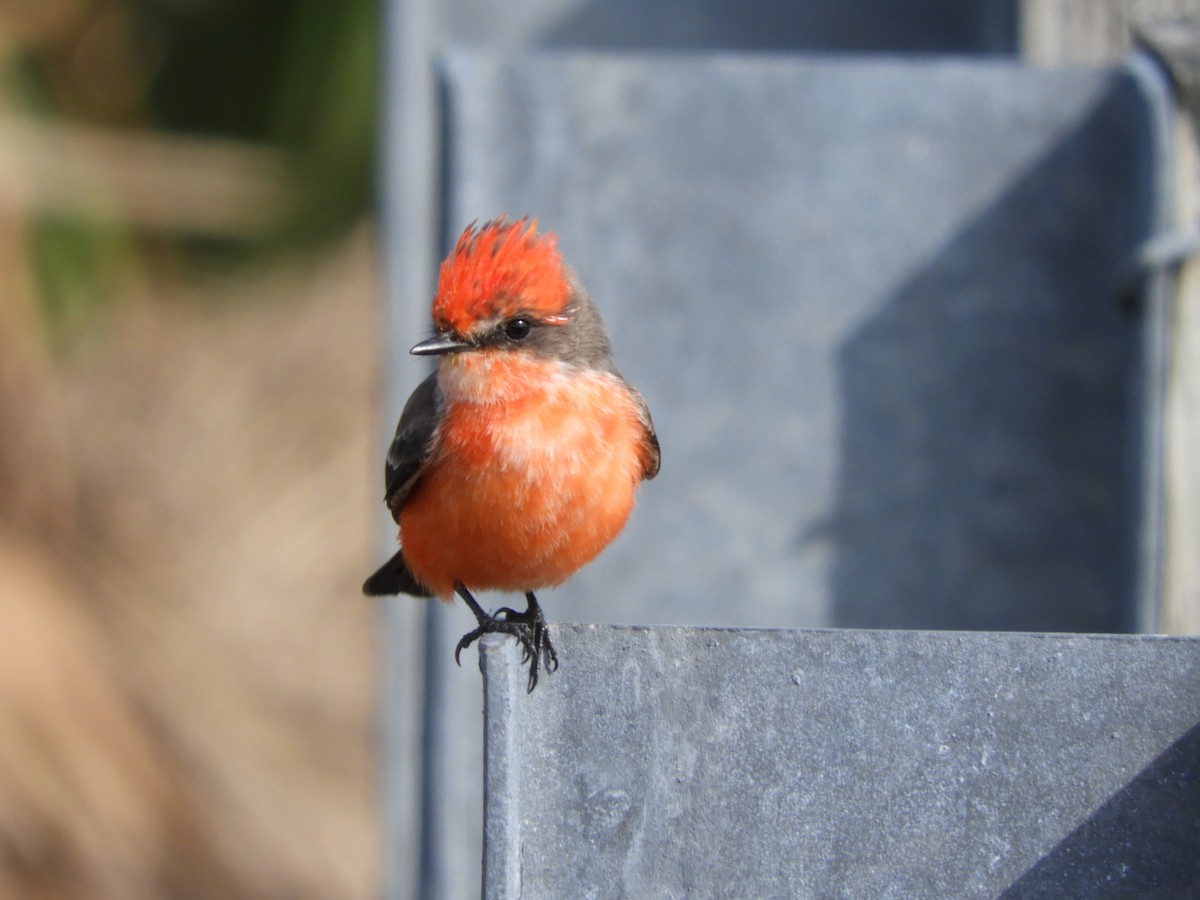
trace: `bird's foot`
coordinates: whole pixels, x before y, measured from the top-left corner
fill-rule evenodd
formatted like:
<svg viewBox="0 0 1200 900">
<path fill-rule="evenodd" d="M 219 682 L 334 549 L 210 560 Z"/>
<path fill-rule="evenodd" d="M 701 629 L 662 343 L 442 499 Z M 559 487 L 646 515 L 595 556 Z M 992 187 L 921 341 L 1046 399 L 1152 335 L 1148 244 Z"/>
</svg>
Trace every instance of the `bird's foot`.
<svg viewBox="0 0 1200 900">
<path fill-rule="evenodd" d="M 510 634 L 520 642 L 523 651 L 522 664 L 529 664 L 528 692 L 532 692 L 537 683 L 540 669 L 544 667 L 545 671 L 552 672 L 559 668 L 559 659 L 551 641 L 549 627 L 535 596 L 531 592 L 526 594 L 528 606 L 524 613 L 505 607 L 490 615 L 482 611 L 472 596 L 468 602 L 477 619 L 478 627 L 462 637 L 455 648 L 455 661 L 461 666 L 460 653 L 484 634 L 493 633 Z M 460 586 L 459 593 L 465 600 L 471 595 Z"/>
<path fill-rule="evenodd" d="M 530 640 L 523 643 L 524 655 L 522 661 L 530 663 L 531 689 L 536 682 L 540 660 L 546 672 L 555 672 L 559 666 L 558 656 L 551 640 L 549 626 L 539 605 L 534 600 L 525 612 L 519 612 L 507 607 L 499 609 L 495 615 L 502 616 L 504 622 L 522 624 L 530 630 Z"/>
<path fill-rule="evenodd" d="M 513 636 L 520 642 L 524 655 L 521 662 L 525 662 L 533 651 L 532 632 L 528 625 L 520 622 L 511 622 L 495 616 L 484 614 L 477 627 L 462 637 L 456 646 L 454 655 L 456 664 L 461 665 L 460 654 L 483 635 L 491 633 L 507 634 Z"/>
</svg>

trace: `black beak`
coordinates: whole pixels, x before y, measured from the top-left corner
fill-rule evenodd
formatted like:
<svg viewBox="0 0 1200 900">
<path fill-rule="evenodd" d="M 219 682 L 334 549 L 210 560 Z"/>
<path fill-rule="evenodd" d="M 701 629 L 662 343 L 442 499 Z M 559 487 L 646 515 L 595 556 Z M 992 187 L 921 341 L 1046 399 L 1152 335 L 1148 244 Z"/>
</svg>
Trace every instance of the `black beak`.
<svg viewBox="0 0 1200 900">
<path fill-rule="evenodd" d="M 410 349 L 410 354 L 423 356 L 436 355 L 459 352 L 475 347 L 471 342 L 461 339 L 449 333 L 441 333 L 419 343 Z"/>
</svg>

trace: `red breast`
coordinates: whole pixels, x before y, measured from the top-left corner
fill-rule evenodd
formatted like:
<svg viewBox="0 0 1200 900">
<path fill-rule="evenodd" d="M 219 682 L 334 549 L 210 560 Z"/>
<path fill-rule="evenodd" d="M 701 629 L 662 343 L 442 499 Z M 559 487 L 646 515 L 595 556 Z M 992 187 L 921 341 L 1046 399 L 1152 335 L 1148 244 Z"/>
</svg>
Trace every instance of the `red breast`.
<svg viewBox="0 0 1200 900">
<path fill-rule="evenodd" d="M 438 595 L 449 600 L 456 581 L 483 590 L 524 591 L 559 584 L 596 556 L 624 528 L 651 452 L 639 404 L 624 381 L 614 373 L 498 351 L 485 351 L 445 357 L 439 368 L 439 382 L 446 400 L 424 475 L 399 514 L 401 544 L 413 575 Z"/>
</svg>

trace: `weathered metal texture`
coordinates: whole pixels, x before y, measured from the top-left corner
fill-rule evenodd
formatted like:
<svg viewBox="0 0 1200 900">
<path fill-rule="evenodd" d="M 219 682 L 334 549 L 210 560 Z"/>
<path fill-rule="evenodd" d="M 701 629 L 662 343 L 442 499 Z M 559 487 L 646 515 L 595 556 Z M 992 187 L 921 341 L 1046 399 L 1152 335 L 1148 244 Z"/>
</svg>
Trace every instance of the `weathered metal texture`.
<svg viewBox="0 0 1200 900">
<path fill-rule="evenodd" d="M 1179 638 L 938 632 L 738 630 L 559 625 L 555 632 L 563 667 L 528 696 L 513 641 L 489 637 L 481 652 L 488 705 L 485 897 L 931 897 L 1179 897 L 1200 895 L 1200 640 Z"/>
<path fill-rule="evenodd" d="M 383 6 L 381 138 L 380 255 L 387 294 L 379 335 L 388 361 L 381 386 L 380 453 L 407 396 L 425 374 L 404 352 L 424 335 L 441 238 L 436 224 L 444 210 L 438 175 L 443 133 L 434 61 L 448 46 L 469 46 L 514 54 L 532 47 L 709 51 L 872 51 L 893 54 L 938 53 L 1012 55 L 1017 47 L 1017 0 L 912 0 L 898 16 L 894 0 L 756 0 L 751 15 L 738 0 L 516 0 L 503 3 L 461 0 L 388 0 Z M 381 782 L 386 813 L 385 891 L 390 898 L 462 897 L 477 894 L 478 870 L 461 864 L 464 843 L 478 850 L 478 772 L 464 784 L 454 777 L 462 762 L 478 761 L 478 743 L 469 741 L 466 751 L 443 709 L 447 692 L 474 691 L 475 683 L 444 667 L 445 648 L 454 641 L 459 625 L 443 607 L 411 603 L 403 598 L 384 605 L 383 738 L 386 761 Z M 394 546 L 394 528 L 380 505 L 379 560 Z"/>
<path fill-rule="evenodd" d="M 1013 54 L 1017 44 L 1017 0 L 912 0 L 898 17 L 893 0 L 805 0 L 757 0 L 751 15 L 738 0 L 523 0 L 500 3 L 467 0 L 390 0 L 382 5 L 380 253 L 386 299 L 379 336 L 388 362 L 381 386 L 380 448 L 385 447 L 405 399 L 425 374 L 403 352 L 424 335 L 440 242 L 436 224 L 443 209 L 438 167 L 442 134 L 434 60 L 450 45 L 466 45 L 513 53 L 532 47 L 679 50 L 846 50 L 903 53 Z M 465 807 L 443 777 L 444 767 L 454 768 L 457 744 L 441 726 L 440 707 L 449 674 L 440 665 L 426 666 L 427 643 L 440 661 L 449 626 L 442 608 L 400 601 L 382 606 L 384 654 L 382 728 L 386 765 L 381 783 L 385 813 L 385 891 L 390 898 L 462 897 L 477 893 L 478 872 L 457 864 L 464 832 L 477 847 L 478 792 L 467 789 Z M 380 560 L 394 545 L 394 528 L 380 506 Z"/>
<path fill-rule="evenodd" d="M 1156 228 L 1162 207 L 1164 86 L 1145 65 L 1111 70 L 1030 70 L 1003 62 L 561 54 L 509 58 L 458 53 L 444 65 L 446 241 L 473 218 L 530 212 L 553 230 L 610 324 L 619 365 L 650 402 L 663 445 L 663 474 L 645 487 L 626 534 L 566 586 L 541 596 L 551 620 L 786 627 L 843 626 L 1103 631 L 1139 627 L 1138 599 L 1155 592 L 1158 545 L 1152 526 L 1158 476 L 1142 462 L 1154 456 L 1156 409 L 1147 373 L 1161 360 L 1147 311 L 1130 293 L 1138 244 Z M 473 624 L 466 610 L 437 608 L 426 633 L 425 842 L 438 896 L 461 896 L 478 851 L 480 701 L 475 680 L 450 662 L 453 640 Z"/>
</svg>

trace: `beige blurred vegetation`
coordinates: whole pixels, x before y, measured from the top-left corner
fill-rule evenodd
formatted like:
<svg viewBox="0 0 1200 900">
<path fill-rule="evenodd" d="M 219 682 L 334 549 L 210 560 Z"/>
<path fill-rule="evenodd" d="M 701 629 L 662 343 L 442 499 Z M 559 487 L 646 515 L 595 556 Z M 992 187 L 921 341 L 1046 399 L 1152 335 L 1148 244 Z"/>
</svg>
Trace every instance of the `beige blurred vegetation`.
<svg viewBox="0 0 1200 900">
<path fill-rule="evenodd" d="M 358 595 L 370 542 L 375 291 L 369 218 L 372 4 L 245 0 L 242 9 L 220 0 L 16 0 L 0 6 L 0 897 L 358 897 L 376 894 L 378 861 L 373 784 L 374 608 Z M 250 48 L 265 35 L 278 38 L 255 60 L 219 49 L 232 35 Z M 195 96 L 228 97 L 226 107 L 188 107 Z"/>
</svg>

